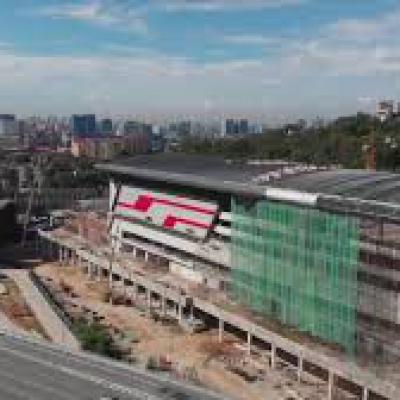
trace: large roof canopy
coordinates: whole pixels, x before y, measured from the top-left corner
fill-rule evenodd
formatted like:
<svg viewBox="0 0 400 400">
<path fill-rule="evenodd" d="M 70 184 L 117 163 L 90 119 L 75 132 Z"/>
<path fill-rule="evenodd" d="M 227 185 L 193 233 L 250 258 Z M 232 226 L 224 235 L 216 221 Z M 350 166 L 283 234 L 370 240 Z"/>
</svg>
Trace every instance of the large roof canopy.
<svg viewBox="0 0 400 400">
<path fill-rule="evenodd" d="M 361 207 L 375 213 L 380 209 L 385 209 L 384 215 L 400 213 L 400 175 L 386 172 L 377 172 L 362 170 L 333 169 L 309 167 L 299 164 L 280 161 L 269 161 L 227 160 L 220 157 L 208 156 L 188 155 L 177 153 L 162 153 L 164 154 L 144 155 L 118 160 L 112 163 L 98 164 L 96 168 L 118 175 L 122 175 L 144 179 L 228 193 L 250 196 L 272 197 L 276 200 L 291 201 L 302 203 L 323 204 L 328 207 L 361 211 Z M 348 205 L 343 208 L 344 203 Z"/>
</svg>

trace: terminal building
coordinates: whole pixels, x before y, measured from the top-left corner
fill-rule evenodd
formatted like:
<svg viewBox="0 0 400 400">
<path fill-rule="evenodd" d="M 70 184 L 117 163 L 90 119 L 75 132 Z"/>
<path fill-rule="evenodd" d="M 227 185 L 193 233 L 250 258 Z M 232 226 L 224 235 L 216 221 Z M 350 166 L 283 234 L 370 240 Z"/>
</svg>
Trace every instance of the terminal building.
<svg viewBox="0 0 400 400">
<path fill-rule="evenodd" d="M 116 163 L 99 164 L 97 168 L 110 174 L 110 232 L 117 251 L 132 253 L 132 257 L 159 257 L 175 274 L 228 298 L 241 310 L 250 311 L 258 318 L 265 318 L 269 327 L 284 335 L 298 334 L 316 343 L 326 345 L 353 357 L 372 361 L 378 365 L 396 362 L 400 353 L 400 175 L 383 172 L 319 168 L 281 162 L 224 160 L 219 158 L 176 154 L 144 155 Z"/>
<path fill-rule="evenodd" d="M 258 353 L 272 367 L 295 368 L 299 380 L 304 372 L 328 383 L 328 399 L 333 400 L 334 386 L 365 400 L 397 399 L 400 386 L 399 364 L 400 298 L 400 175 L 390 173 L 317 167 L 279 161 L 237 160 L 169 153 L 163 153 L 122 159 L 96 165 L 110 177 L 109 206 L 96 212 L 69 211 L 63 224 L 58 228 L 40 232 L 38 248 L 49 260 L 59 259 L 61 265 L 78 266 L 89 280 L 107 278 L 111 294 L 125 298 L 128 306 L 141 307 L 150 315 L 173 318 L 182 328 L 196 331 L 198 327 L 214 330 L 219 343 L 223 343 L 224 332 L 232 333 L 248 357 Z"/>
</svg>

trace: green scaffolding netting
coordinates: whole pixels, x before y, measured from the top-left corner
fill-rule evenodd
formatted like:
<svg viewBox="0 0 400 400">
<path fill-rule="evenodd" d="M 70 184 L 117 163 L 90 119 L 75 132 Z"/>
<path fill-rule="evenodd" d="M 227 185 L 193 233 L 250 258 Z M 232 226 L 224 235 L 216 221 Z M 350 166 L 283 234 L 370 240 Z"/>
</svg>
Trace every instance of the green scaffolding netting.
<svg viewBox="0 0 400 400">
<path fill-rule="evenodd" d="M 359 252 L 359 222 L 357 218 L 348 216 L 331 214 L 314 209 L 267 201 L 260 201 L 246 204 L 245 200 L 232 198 L 232 263 L 233 271 L 232 294 L 238 301 L 248 306 L 253 310 L 322 339 L 340 345 L 352 354 L 355 350 L 356 340 L 357 275 Z"/>
</svg>

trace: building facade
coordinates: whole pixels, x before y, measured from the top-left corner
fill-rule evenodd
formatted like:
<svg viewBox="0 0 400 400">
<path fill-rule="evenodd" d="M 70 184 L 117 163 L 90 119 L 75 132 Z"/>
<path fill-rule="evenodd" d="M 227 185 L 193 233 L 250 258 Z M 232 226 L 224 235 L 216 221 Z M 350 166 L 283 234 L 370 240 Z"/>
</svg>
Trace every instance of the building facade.
<svg viewBox="0 0 400 400">
<path fill-rule="evenodd" d="M 17 123 L 15 115 L 9 114 L 0 114 L 0 136 L 11 136 L 17 134 Z"/>
<path fill-rule="evenodd" d="M 134 246 L 162 254 L 176 273 L 189 276 L 213 290 L 219 290 L 233 302 L 274 323 L 280 333 L 291 335 L 295 331 L 316 343 L 332 346 L 354 357 L 367 357 L 378 363 L 389 363 L 400 358 L 400 347 L 396 334 L 400 329 L 400 198 L 396 189 L 400 183 L 400 175 L 365 171 L 330 170 L 273 163 L 236 163 L 178 155 L 160 155 L 156 157 L 138 157 L 124 164 L 100 164 L 99 168 L 113 174 L 110 190 L 110 211 L 113 216 L 112 233 L 120 249 Z"/>
<path fill-rule="evenodd" d="M 92 137 L 96 136 L 97 131 L 96 122 L 96 116 L 93 114 L 86 114 L 82 115 L 73 115 L 71 118 L 71 128 L 72 136 L 77 137 L 85 138 L 86 137 Z"/>
</svg>

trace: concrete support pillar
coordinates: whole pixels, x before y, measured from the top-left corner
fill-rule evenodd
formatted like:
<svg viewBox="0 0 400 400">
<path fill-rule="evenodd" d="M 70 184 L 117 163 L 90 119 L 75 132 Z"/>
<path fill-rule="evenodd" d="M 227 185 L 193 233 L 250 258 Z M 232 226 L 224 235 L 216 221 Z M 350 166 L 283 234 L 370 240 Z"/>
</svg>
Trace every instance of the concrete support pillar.
<svg viewBox="0 0 400 400">
<path fill-rule="evenodd" d="M 179 297 L 177 305 L 177 315 L 179 323 L 181 321 L 182 321 L 183 314 L 183 310 L 181 298 L 181 289 L 179 286 Z"/>
<path fill-rule="evenodd" d="M 137 248 L 135 247 L 133 247 L 132 253 L 134 258 L 137 258 Z"/>
<path fill-rule="evenodd" d="M 88 262 L 88 275 L 90 280 L 93 280 L 94 279 L 96 266 L 91 262 Z"/>
<path fill-rule="evenodd" d="M 364 386 L 362 396 L 362 400 L 368 400 L 369 396 L 369 390 L 366 386 L 365 388 Z"/>
<path fill-rule="evenodd" d="M 220 343 L 221 343 L 223 339 L 224 326 L 224 322 L 220 317 L 219 322 L 219 324 L 218 339 Z"/>
<path fill-rule="evenodd" d="M 300 382 L 302 378 L 303 368 L 303 360 L 302 356 L 299 355 L 298 357 L 298 361 L 297 376 L 299 382 Z"/>
<path fill-rule="evenodd" d="M 144 260 L 146 263 L 149 262 L 149 252 L 145 251 L 144 254 Z"/>
<path fill-rule="evenodd" d="M 250 357 L 251 353 L 252 339 L 252 336 L 250 332 L 247 332 L 247 353 Z"/>
<path fill-rule="evenodd" d="M 59 265 L 62 265 L 63 261 L 63 249 L 61 245 L 59 248 Z"/>
<path fill-rule="evenodd" d="M 147 301 L 148 311 L 149 315 L 151 315 L 152 303 L 151 290 L 147 288 L 146 291 Z"/>
<path fill-rule="evenodd" d="M 133 287 L 133 292 L 134 300 L 137 301 L 139 296 L 139 289 L 138 284 L 134 282 Z"/>
<path fill-rule="evenodd" d="M 276 348 L 275 344 L 271 344 L 271 368 L 274 369 L 276 368 Z"/>
<path fill-rule="evenodd" d="M 332 371 L 329 371 L 328 382 L 328 400 L 333 400 L 334 392 L 335 377 Z"/>
<path fill-rule="evenodd" d="M 63 266 L 66 265 L 67 261 L 67 253 L 68 249 L 64 247 L 62 249 L 62 264 Z"/>
<path fill-rule="evenodd" d="M 98 282 L 99 280 L 99 283 L 102 279 L 102 269 L 100 265 L 98 265 L 97 268 L 97 274 L 96 276 Z"/>
<path fill-rule="evenodd" d="M 76 258 L 77 256 L 75 251 L 73 250 L 71 250 L 71 265 L 74 266 L 76 265 Z"/>
<path fill-rule="evenodd" d="M 165 316 L 166 316 L 166 309 L 167 303 L 166 305 L 166 300 L 165 296 L 162 296 L 161 299 L 161 307 L 162 315 Z"/>
<path fill-rule="evenodd" d="M 113 285 L 113 276 L 112 271 L 109 267 L 108 272 L 108 279 L 110 287 L 114 286 Z"/>
</svg>

